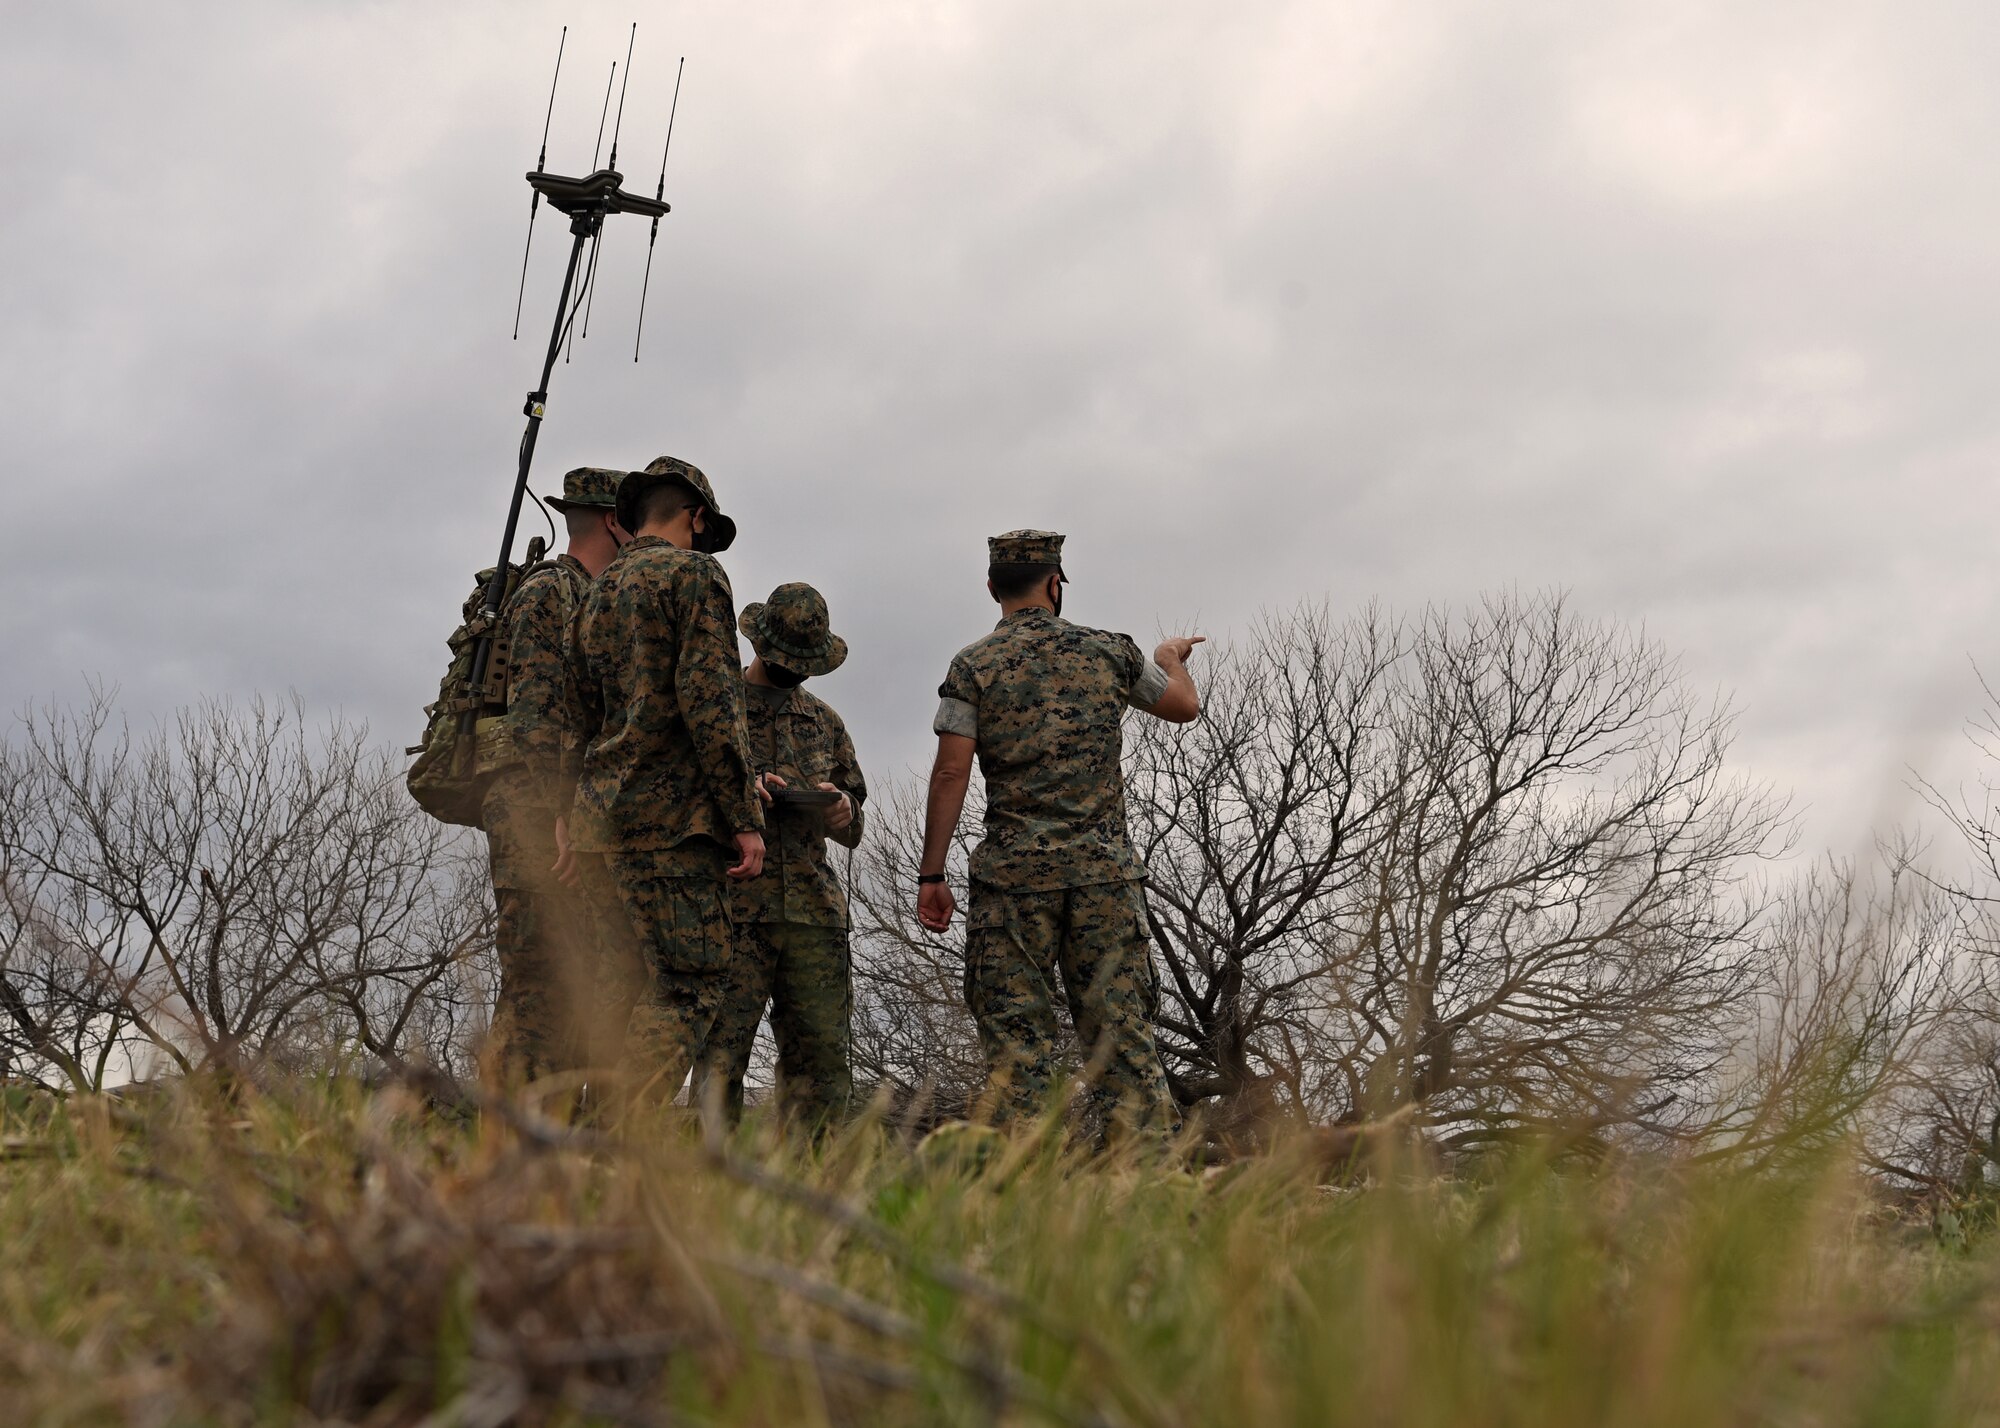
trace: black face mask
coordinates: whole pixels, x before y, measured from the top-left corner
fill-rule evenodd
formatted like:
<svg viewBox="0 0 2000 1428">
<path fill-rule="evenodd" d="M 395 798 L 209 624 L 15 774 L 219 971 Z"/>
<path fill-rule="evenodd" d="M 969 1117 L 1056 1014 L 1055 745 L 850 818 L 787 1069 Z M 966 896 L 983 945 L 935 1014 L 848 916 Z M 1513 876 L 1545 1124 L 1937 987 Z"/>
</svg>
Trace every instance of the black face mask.
<svg viewBox="0 0 2000 1428">
<path fill-rule="evenodd" d="M 1062 614 L 1063 604 L 1063 582 L 1059 577 L 1053 584 L 1052 592 L 1053 606 L 1053 614 L 1059 618 Z"/>
<path fill-rule="evenodd" d="M 805 682 L 807 676 L 773 664 L 766 660 L 764 666 L 766 676 L 774 687 L 787 690 L 795 688 Z"/>
</svg>

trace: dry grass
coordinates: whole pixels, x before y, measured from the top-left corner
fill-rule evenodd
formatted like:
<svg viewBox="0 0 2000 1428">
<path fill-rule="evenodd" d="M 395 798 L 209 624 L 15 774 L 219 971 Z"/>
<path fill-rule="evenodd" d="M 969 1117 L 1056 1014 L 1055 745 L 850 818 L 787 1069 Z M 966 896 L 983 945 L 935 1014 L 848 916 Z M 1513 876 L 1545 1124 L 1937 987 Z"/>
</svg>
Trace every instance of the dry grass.
<svg viewBox="0 0 2000 1428">
<path fill-rule="evenodd" d="M 863 1125 L 815 1157 L 747 1135 L 725 1150 L 666 1120 L 614 1142 L 498 1112 L 468 1120 L 430 1110 L 411 1094 L 315 1084 L 272 1094 L 177 1093 L 134 1107 L 103 1101 L 13 1104 L 0 1155 L 0 1400 L 8 1423 L 1231 1424 L 2000 1424 L 2000 1274 L 1986 1246 L 1951 1252 L 1883 1207 L 1838 1166 L 1754 1176 L 1665 1165 L 1557 1169 L 1524 1152 L 1478 1181 L 1445 1181 L 1380 1159 L 1364 1187 L 1323 1188 L 1303 1151 L 1201 1179 L 1157 1169 L 1082 1163 L 1053 1144 L 1022 1141 L 986 1158 L 939 1157 Z"/>
</svg>

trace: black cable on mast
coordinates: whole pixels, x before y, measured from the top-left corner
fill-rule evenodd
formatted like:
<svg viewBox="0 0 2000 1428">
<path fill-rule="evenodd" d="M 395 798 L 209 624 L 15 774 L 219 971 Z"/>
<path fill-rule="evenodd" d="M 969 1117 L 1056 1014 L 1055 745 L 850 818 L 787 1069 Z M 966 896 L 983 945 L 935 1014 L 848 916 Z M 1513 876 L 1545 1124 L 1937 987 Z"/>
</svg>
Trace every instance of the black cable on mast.
<svg viewBox="0 0 2000 1428">
<path fill-rule="evenodd" d="M 642 280 L 642 298 L 635 338 L 634 361 L 638 363 L 640 342 L 643 331 L 643 320 L 650 275 L 650 264 L 659 229 L 659 219 L 652 218 L 644 280 Z M 670 112 L 670 118 L 659 176 L 656 186 L 656 201 L 663 200 L 664 175 L 677 106 L 678 93 L 685 61 L 684 55 L 677 66 L 676 81 Z"/>
<path fill-rule="evenodd" d="M 601 226 L 592 239 L 590 254 L 583 284 L 578 293 L 570 311 L 569 327 L 569 348 L 564 360 L 567 365 L 573 355 L 574 345 L 577 335 L 575 319 L 578 308 L 582 308 L 585 315 L 585 331 L 580 335 L 587 336 L 588 309 L 587 300 L 594 287 L 594 281 L 597 270 L 598 255 L 602 240 Z"/>
<path fill-rule="evenodd" d="M 539 189 L 532 189 L 531 194 L 531 214 L 517 294 L 517 307 L 512 338 L 518 340 L 519 325 L 525 289 L 525 278 L 532 246 L 533 232 L 541 195 Z M 559 50 L 545 120 L 545 126 L 535 173 L 539 174 L 545 171 L 547 140 L 552 119 L 553 102 L 559 77 L 567 29 L 565 24 L 559 39 Z"/>
</svg>

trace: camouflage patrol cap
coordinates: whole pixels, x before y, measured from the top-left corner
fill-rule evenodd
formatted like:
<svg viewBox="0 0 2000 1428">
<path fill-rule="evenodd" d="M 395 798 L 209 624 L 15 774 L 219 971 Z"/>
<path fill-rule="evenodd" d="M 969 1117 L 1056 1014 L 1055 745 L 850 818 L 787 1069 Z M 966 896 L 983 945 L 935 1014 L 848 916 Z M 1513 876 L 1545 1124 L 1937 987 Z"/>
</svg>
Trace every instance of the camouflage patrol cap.
<svg viewBox="0 0 2000 1428">
<path fill-rule="evenodd" d="M 563 479 L 562 497 L 549 497 L 544 504 L 562 512 L 578 509 L 612 509 L 615 505 L 616 489 L 625 472 L 607 468 L 580 467 L 567 472 Z"/>
<path fill-rule="evenodd" d="M 617 487 L 616 502 L 620 523 L 629 530 L 635 529 L 636 509 L 642 493 L 663 481 L 678 484 L 696 496 L 705 509 L 704 530 L 697 538 L 696 549 L 713 554 L 725 550 L 734 542 L 736 524 L 718 509 L 708 477 L 691 463 L 669 456 L 661 456 L 650 462 L 644 470 L 624 473 Z"/>
<path fill-rule="evenodd" d="M 842 665 L 847 655 L 847 642 L 832 633 L 826 600 L 811 585 L 796 581 L 779 586 L 766 602 L 753 602 L 743 610 L 738 627 L 765 662 L 808 677 L 827 674 Z"/>
<path fill-rule="evenodd" d="M 988 538 L 989 564 L 1061 565 L 1064 536 L 1056 532 L 1025 529 L 1012 531 Z"/>
</svg>

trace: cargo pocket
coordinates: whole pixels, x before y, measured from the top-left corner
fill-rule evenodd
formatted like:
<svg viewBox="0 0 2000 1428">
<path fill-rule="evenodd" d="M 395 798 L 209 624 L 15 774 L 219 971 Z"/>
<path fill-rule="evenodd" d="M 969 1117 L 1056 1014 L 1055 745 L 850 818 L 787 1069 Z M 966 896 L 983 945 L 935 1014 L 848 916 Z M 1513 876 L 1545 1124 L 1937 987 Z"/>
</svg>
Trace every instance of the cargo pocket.
<svg viewBox="0 0 2000 1428">
<path fill-rule="evenodd" d="M 1129 884 L 1132 913 L 1134 920 L 1134 956 L 1142 965 L 1142 992 L 1144 1009 L 1148 1021 L 1157 1022 L 1160 1013 L 1162 998 L 1162 985 L 1151 951 L 1151 931 L 1145 896 L 1145 883 L 1136 881 Z"/>
<path fill-rule="evenodd" d="M 991 965 L 997 945 L 1007 940 L 1011 906 L 1009 898 L 995 890 L 974 884 L 968 888 L 967 930 L 962 991 L 968 1006 L 977 1004 L 977 989 L 983 981 L 982 967 Z"/>
<path fill-rule="evenodd" d="M 731 925 L 723 889 L 707 879 L 661 880 L 664 903 L 660 943 L 656 954 L 663 970 L 686 974 L 720 973 L 727 966 L 731 952 Z"/>
</svg>

